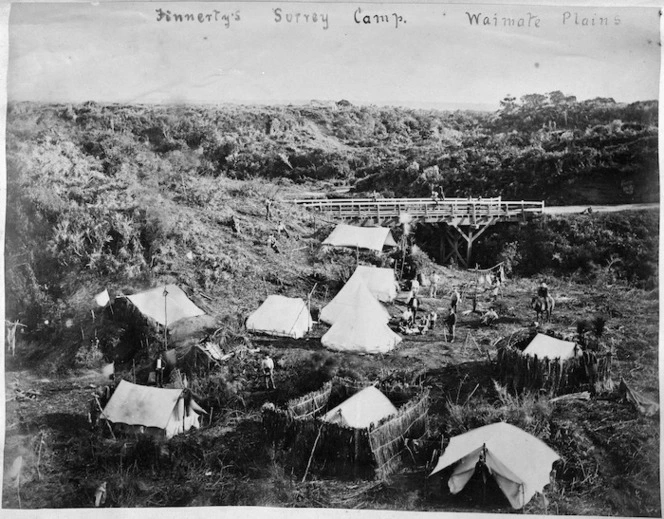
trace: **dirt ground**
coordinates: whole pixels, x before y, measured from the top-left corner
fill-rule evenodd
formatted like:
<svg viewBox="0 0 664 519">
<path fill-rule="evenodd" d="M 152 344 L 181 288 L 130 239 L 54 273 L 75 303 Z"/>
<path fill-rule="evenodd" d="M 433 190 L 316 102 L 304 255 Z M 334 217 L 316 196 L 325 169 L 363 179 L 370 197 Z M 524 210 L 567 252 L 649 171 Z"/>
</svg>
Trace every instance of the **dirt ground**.
<svg viewBox="0 0 664 519">
<path fill-rule="evenodd" d="M 98 376 L 93 372 L 80 372 L 48 379 L 18 368 L 8 357 L 6 379 L 7 410 L 3 508 L 88 507 L 94 503 L 94 491 L 103 480 L 109 483 L 107 506 L 172 506 L 243 505 L 491 512 L 514 512 L 499 491 L 474 481 L 457 496 L 449 495 L 445 475 L 427 478 L 425 464 L 419 460 L 404 464 L 403 471 L 382 482 L 320 479 L 314 474 L 304 482 L 262 445 L 260 406 L 267 401 L 280 405 L 323 384 L 309 378 L 316 373 L 351 375 L 371 381 L 394 374 L 422 382 L 431 389 L 430 429 L 433 442 L 439 442 L 448 421 L 446 402 L 464 405 L 495 404 L 493 361 L 496 355 L 495 341 L 531 325 L 536 317 L 528 305 L 537 280 L 523 279 L 508 280 L 499 299 L 505 314 L 492 326 L 482 325 L 478 314 L 469 313 L 469 299 L 462 302 L 456 340 L 447 342 L 440 322 L 447 311 L 450 287 L 471 280 L 468 273 L 444 268 L 445 289 L 440 299 L 422 298 L 423 311 L 437 310 L 441 317 L 437 328 L 425 336 L 409 336 L 390 354 L 374 356 L 329 352 L 318 341 L 326 327 L 318 324 L 310 339 L 300 341 L 254 337 L 253 344 L 270 353 L 277 363 L 275 391 L 264 391 L 255 373 L 256 359 L 249 354 L 241 361 L 249 379 L 243 404 L 219 411 L 207 427 L 171 441 L 171 452 L 190 452 L 186 462 L 172 459 L 165 465 L 122 454 L 131 447 L 90 431 L 86 418 L 88 403 Z M 579 403 L 550 404 L 551 445 L 563 458 L 557 473 L 564 475 L 546 490 L 547 508 L 538 496 L 526 506 L 526 513 L 659 516 L 659 414 L 648 419 L 610 393 Z M 658 294 L 597 283 L 585 284 L 565 279 L 550 279 L 551 292 L 558 301 L 552 321 L 544 326 L 573 336 L 577 320 L 602 315 L 608 317 L 602 340 L 614 349 L 613 379 L 617 386 L 621 378 L 653 401 L 658 401 Z M 10 477 L 12 464 L 21 455 L 23 463 L 18 486 Z M 389 306 L 392 316 L 402 313 L 403 305 Z M 488 306 L 488 293 L 480 298 L 480 305 Z"/>
</svg>

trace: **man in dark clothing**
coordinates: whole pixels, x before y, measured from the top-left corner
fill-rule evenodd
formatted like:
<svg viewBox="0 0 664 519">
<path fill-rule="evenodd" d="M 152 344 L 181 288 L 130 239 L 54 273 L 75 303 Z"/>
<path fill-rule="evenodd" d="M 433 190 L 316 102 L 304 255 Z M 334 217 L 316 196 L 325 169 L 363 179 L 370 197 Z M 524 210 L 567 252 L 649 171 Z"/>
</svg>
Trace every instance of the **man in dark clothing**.
<svg viewBox="0 0 664 519">
<path fill-rule="evenodd" d="M 447 329 L 451 336 L 451 342 L 455 341 L 455 333 L 457 318 L 455 310 L 451 307 L 449 314 L 445 320 L 445 322 Z"/>
<path fill-rule="evenodd" d="M 164 376 L 165 366 L 165 362 L 163 357 L 164 356 L 160 354 L 157 358 L 155 364 L 156 382 L 158 387 L 163 387 Z"/>
<path fill-rule="evenodd" d="M 537 295 L 541 300 L 543 304 L 544 310 L 546 312 L 548 312 L 549 300 L 548 302 L 549 297 L 549 293 L 547 284 L 543 280 L 539 286 L 537 290 Z"/>
<path fill-rule="evenodd" d="M 407 305 L 410 310 L 411 308 L 411 310 L 413 314 L 413 322 L 416 318 L 420 303 L 419 300 L 415 294 L 413 294 Z"/>
<path fill-rule="evenodd" d="M 271 219 L 271 214 L 272 200 L 268 198 L 265 202 L 266 212 L 266 218 L 269 222 Z"/>
<path fill-rule="evenodd" d="M 457 288 L 454 288 L 450 301 L 450 308 L 455 312 L 456 312 L 458 304 L 459 304 L 461 297 L 459 293 Z"/>
</svg>

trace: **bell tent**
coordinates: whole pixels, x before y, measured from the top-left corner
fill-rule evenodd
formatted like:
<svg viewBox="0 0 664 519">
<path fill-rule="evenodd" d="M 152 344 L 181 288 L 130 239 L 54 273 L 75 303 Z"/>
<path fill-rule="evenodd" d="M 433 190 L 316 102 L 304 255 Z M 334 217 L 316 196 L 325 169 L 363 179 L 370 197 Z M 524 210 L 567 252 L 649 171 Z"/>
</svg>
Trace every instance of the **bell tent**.
<svg viewBox="0 0 664 519">
<path fill-rule="evenodd" d="M 372 250 L 380 252 L 386 247 L 396 247 L 397 245 L 389 228 L 377 227 L 365 227 L 353 226 L 345 224 L 338 224 L 329 236 L 323 241 L 323 245 L 327 245 L 335 247 L 347 247 Z"/>
<path fill-rule="evenodd" d="M 539 332 L 528 345 L 523 352 L 525 355 L 536 356 L 540 358 L 557 359 L 566 360 L 577 356 L 581 351 L 574 342 L 565 341 Z"/>
<path fill-rule="evenodd" d="M 379 320 L 385 324 L 390 320 L 390 314 L 369 290 L 360 278 L 351 276 L 349 280 L 331 301 L 322 310 L 320 316 L 320 320 L 330 325 L 334 324 L 339 317 L 348 310 L 356 311 L 360 308 L 364 309 L 375 319 Z"/>
<path fill-rule="evenodd" d="M 172 284 L 155 288 L 142 292 L 128 296 L 127 299 L 145 316 L 161 325 L 169 328 L 175 323 L 183 319 L 200 316 L 206 313 L 196 306 L 187 296 L 184 291 L 175 285 Z"/>
<path fill-rule="evenodd" d="M 338 424 L 346 427 L 357 428 L 367 428 L 373 423 L 377 423 L 381 420 L 398 412 L 396 407 L 392 403 L 382 392 L 373 386 L 369 386 L 355 394 L 325 414 L 321 419 L 326 422 Z"/>
<path fill-rule="evenodd" d="M 249 316 L 246 322 L 247 330 L 276 336 L 289 337 L 297 339 L 301 338 L 312 328 L 312 318 L 305 302 L 300 298 L 290 298 L 278 295 L 270 295 L 256 311 Z"/>
<path fill-rule="evenodd" d="M 102 418 L 114 424 L 126 433 L 143 433 L 154 436 L 163 436 L 168 438 L 186 431 L 193 427 L 199 429 L 199 413 L 205 412 L 194 400 L 186 397 L 185 390 L 161 388 L 138 385 L 122 380 L 118 385 L 110 399 L 103 410 Z"/>
<path fill-rule="evenodd" d="M 452 438 L 448 446 L 430 475 L 432 475 L 459 461 L 447 483 L 452 494 L 456 494 L 462 490 L 471 478 L 482 456 L 487 467 L 514 509 L 520 509 L 528 503 L 535 493 L 540 492 L 549 483 L 552 464 L 560 458 L 554 451 L 537 438 L 510 424 L 504 423 L 496 423 L 487 425 Z"/>
<path fill-rule="evenodd" d="M 359 265 L 356 269 L 350 279 L 357 277 L 363 281 L 371 293 L 380 301 L 385 303 L 394 301 L 397 296 L 397 284 L 393 269 L 382 268 Z"/>
<path fill-rule="evenodd" d="M 348 308 L 336 318 L 334 324 L 321 338 L 321 342 L 324 347 L 337 351 L 375 354 L 388 352 L 395 348 L 403 339 L 388 327 L 381 312 L 378 312 L 372 305 L 362 305 L 355 308 Z"/>
</svg>

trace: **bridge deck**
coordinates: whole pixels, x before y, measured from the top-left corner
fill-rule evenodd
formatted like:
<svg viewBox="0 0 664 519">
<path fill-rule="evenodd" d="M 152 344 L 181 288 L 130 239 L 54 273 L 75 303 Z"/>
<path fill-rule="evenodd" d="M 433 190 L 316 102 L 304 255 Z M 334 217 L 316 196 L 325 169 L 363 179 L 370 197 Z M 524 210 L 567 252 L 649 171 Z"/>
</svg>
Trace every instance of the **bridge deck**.
<svg viewBox="0 0 664 519">
<path fill-rule="evenodd" d="M 476 199 L 456 198 L 436 201 L 430 198 L 403 198 L 383 199 L 359 198 L 357 199 L 311 199 L 293 200 L 297 204 L 326 214 L 334 218 L 347 221 L 372 221 L 379 224 L 390 223 L 398 223 L 404 215 L 408 215 L 410 221 L 433 223 L 446 223 L 453 226 L 484 226 L 499 222 L 524 220 L 529 217 L 543 212 L 544 201 L 504 201 L 500 198 L 480 198 Z"/>
</svg>

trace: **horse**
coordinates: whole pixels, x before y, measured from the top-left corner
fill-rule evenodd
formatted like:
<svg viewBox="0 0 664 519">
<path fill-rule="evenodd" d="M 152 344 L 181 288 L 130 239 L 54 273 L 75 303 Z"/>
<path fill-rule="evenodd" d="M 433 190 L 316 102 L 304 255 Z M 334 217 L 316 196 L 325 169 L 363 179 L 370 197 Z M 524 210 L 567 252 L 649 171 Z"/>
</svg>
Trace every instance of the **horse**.
<svg viewBox="0 0 664 519">
<path fill-rule="evenodd" d="M 531 307 L 535 310 L 537 317 L 538 322 L 542 320 L 542 316 L 544 321 L 550 321 L 552 313 L 555 307 L 555 300 L 550 296 L 545 297 L 534 296 L 531 301 Z"/>
</svg>

